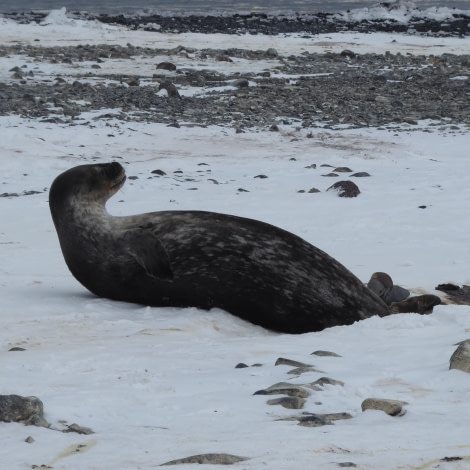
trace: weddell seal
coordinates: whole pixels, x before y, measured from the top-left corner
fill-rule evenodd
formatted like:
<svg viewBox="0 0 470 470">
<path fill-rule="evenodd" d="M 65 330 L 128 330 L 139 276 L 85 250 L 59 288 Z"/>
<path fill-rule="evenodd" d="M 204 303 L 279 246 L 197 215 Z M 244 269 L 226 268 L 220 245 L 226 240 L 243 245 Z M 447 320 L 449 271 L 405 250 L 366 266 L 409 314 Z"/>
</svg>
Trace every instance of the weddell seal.
<svg viewBox="0 0 470 470">
<path fill-rule="evenodd" d="M 110 215 L 105 208 L 107 200 L 121 188 L 126 180 L 125 171 L 118 162 L 77 166 L 59 175 L 51 185 L 49 201 L 52 216 L 67 266 L 78 281 L 97 296 L 154 306 L 198 307 L 204 309 L 218 307 L 253 323 L 272 330 L 289 333 L 302 333 L 350 323 L 375 315 L 385 316 L 389 314 L 386 304 L 347 269 L 329 255 L 295 235 L 269 224 L 246 218 L 204 211 L 164 211 L 117 217 Z"/>
</svg>

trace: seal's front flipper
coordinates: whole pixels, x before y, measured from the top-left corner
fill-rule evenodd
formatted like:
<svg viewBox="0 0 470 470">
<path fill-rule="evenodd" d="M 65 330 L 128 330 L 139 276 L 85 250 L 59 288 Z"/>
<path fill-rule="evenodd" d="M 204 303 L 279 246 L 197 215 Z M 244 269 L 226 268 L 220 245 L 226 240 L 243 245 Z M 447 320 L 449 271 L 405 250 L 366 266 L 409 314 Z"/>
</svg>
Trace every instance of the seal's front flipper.
<svg viewBox="0 0 470 470">
<path fill-rule="evenodd" d="M 126 233 L 126 238 L 130 237 L 132 240 L 131 248 L 128 248 L 128 253 L 145 271 L 149 276 L 160 280 L 165 280 L 169 281 L 173 280 L 173 272 L 168 254 L 163 245 L 155 234 L 150 231 L 144 231 L 140 229 L 130 230 Z"/>
</svg>

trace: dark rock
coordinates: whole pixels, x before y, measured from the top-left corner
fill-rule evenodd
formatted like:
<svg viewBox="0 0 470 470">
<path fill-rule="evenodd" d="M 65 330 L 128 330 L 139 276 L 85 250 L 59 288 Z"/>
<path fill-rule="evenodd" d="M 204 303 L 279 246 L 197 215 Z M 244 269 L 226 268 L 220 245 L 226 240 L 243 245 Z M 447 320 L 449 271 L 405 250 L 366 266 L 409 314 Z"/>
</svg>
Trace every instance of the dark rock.
<svg viewBox="0 0 470 470">
<path fill-rule="evenodd" d="M 249 366 L 247 364 L 243 363 L 239 363 L 234 367 L 237 368 L 248 368 Z"/>
<path fill-rule="evenodd" d="M 20 347 L 13 347 L 9 349 L 9 353 L 10 352 L 25 351 L 27 349 Z"/>
<path fill-rule="evenodd" d="M 165 176 L 166 174 L 163 170 L 157 169 L 158 170 L 154 170 L 150 173 L 155 174 L 159 176 Z"/>
<path fill-rule="evenodd" d="M 349 50 L 344 50 L 339 54 L 343 57 L 346 57 L 350 59 L 352 59 L 356 57 L 356 55 L 353 51 Z"/>
<path fill-rule="evenodd" d="M 349 176 L 354 177 L 370 177 L 371 175 L 367 172 L 357 172 L 351 175 Z"/>
<path fill-rule="evenodd" d="M 177 69 L 176 65 L 170 62 L 159 62 L 161 63 L 157 64 L 156 69 L 171 71 L 175 71 Z"/>
<path fill-rule="evenodd" d="M 333 352 L 321 350 L 318 350 L 313 352 L 312 351 L 311 355 L 324 356 L 339 357 L 343 357 Z"/>
<path fill-rule="evenodd" d="M 261 174 L 259 175 L 254 176 L 254 178 L 265 179 L 269 177 L 263 174 Z"/>
<path fill-rule="evenodd" d="M 322 192 L 316 188 L 312 187 L 308 192 L 308 193 L 312 194 Z"/>
<path fill-rule="evenodd" d="M 357 197 L 360 193 L 360 191 L 356 184 L 351 181 L 338 181 L 327 189 L 327 191 L 336 191 L 339 197 L 344 197 L 348 198 Z"/>
<path fill-rule="evenodd" d="M 249 86 L 249 82 L 248 80 L 244 78 L 240 78 L 233 81 L 231 83 L 232 86 L 238 88 L 245 88 Z"/>
<path fill-rule="evenodd" d="M 180 98 L 180 95 L 175 85 L 172 83 L 168 81 L 164 81 L 160 83 L 158 91 L 162 90 L 163 89 L 167 91 L 167 94 L 169 98 Z"/>
<path fill-rule="evenodd" d="M 343 173 L 351 172 L 353 171 L 349 168 L 347 167 L 338 167 L 333 170 L 334 172 Z"/>
</svg>

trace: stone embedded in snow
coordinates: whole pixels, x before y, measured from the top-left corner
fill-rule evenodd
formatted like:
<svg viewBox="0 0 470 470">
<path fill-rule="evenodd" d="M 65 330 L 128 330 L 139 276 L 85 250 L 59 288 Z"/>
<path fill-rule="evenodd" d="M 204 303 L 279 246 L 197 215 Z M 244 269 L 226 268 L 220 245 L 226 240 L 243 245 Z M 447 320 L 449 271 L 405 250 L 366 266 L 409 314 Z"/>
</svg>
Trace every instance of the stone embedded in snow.
<svg viewBox="0 0 470 470">
<path fill-rule="evenodd" d="M 209 453 L 207 454 L 200 454 L 187 457 L 170 461 L 162 464 L 160 466 L 172 465 L 187 464 L 202 464 L 225 465 L 231 465 L 243 461 L 250 460 L 246 457 L 242 457 L 229 454 L 225 454 Z"/>
<path fill-rule="evenodd" d="M 74 432 L 79 434 L 86 435 L 92 434 L 95 432 L 93 430 L 87 427 L 81 426 L 75 423 L 74 423 L 70 425 L 62 432 L 67 433 Z"/>
<path fill-rule="evenodd" d="M 266 389 L 256 391 L 253 395 L 272 395 L 276 394 L 287 395 L 293 397 L 306 398 L 311 394 L 301 386 L 289 383 L 284 382 L 280 382 L 271 386 Z"/>
<path fill-rule="evenodd" d="M 456 369 L 460 370 L 464 372 L 470 373 L 470 339 L 468 339 L 458 343 L 458 347 L 451 357 L 450 360 L 450 364 L 449 369 Z"/>
<path fill-rule="evenodd" d="M 333 352 L 321 350 L 318 350 L 313 352 L 310 354 L 312 355 L 327 357 L 343 357 Z"/>
<path fill-rule="evenodd" d="M 356 197 L 361 193 L 357 185 L 351 181 L 338 181 L 328 188 L 327 191 L 336 191 L 339 197 L 344 197 L 349 198 Z"/>
<path fill-rule="evenodd" d="M 305 416 L 300 417 L 298 425 L 306 427 L 317 427 L 325 425 L 332 425 L 334 421 L 339 420 L 352 419 L 352 417 L 349 413 L 341 412 L 342 413 L 318 414 L 309 414 Z"/>
<path fill-rule="evenodd" d="M 284 358 L 278 358 L 275 363 L 275 366 L 282 365 L 286 365 L 296 367 L 314 367 L 310 364 L 308 364 L 297 361 Z"/>
<path fill-rule="evenodd" d="M 326 377 L 321 377 L 321 378 L 317 380 L 306 386 L 312 387 L 316 387 L 318 386 L 322 387 L 326 385 L 339 386 L 344 386 L 344 382 Z"/>
<path fill-rule="evenodd" d="M 362 411 L 371 410 L 376 410 L 383 411 L 391 416 L 401 416 L 405 414 L 403 407 L 408 404 L 407 402 L 395 400 L 385 399 L 372 398 L 368 398 L 363 401 L 361 407 Z"/>
<path fill-rule="evenodd" d="M 306 400 L 303 398 L 297 397 L 293 397 L 287 396 L 289 397 L 284 397 L 273 399 L 267 401 L 267 404 L 272 405 L 280 405 L 284 407 L 284 408 L 293 409 L 302 409 L 304 405 Z"/>
</svg>

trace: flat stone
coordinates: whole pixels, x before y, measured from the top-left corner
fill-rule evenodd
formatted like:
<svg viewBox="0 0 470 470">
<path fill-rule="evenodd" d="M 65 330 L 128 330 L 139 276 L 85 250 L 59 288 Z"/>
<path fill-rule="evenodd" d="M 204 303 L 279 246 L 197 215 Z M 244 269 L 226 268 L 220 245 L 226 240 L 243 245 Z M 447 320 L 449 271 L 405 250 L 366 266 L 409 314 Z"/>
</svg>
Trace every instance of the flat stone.
<svg viewBox="0 0 470 470">
<path fill-rule="evenodd" d="M 407 402 L 395 400 L 374 398 L 369 398 L 364 400 L 361 405 L 362 411 L 371 410 L 377 410 L 382 411 L 386 413 L 391 416 L 401 416 L 405 414 L 403 407 L 408 404 Z"/>
<path fill-rule="evenodd" d="M 243 461 L 250 460 L 246 457 L 242 457 L 234 455 L 228 454 L 208 453 L 206 454 L 200 454 L 187 457 L 170 461 L 162 464 L 160 466 L 174 465 L 187 464 L 201 464 L 224 465 L 231 465 Z"/>
<path fill-rule="evenodd" d="M 307 398 L 310 394 L 306 389 L 301 386 L 284 382 L 280 382 L 271 386 L 266 389 L 256 391 L 253 395 L 273 395 L 277 394 L 286 395 L 292 397 Z"/>
</svg>

